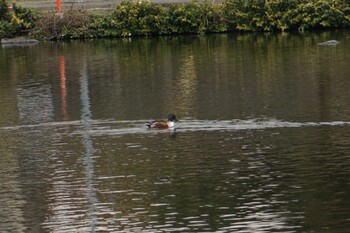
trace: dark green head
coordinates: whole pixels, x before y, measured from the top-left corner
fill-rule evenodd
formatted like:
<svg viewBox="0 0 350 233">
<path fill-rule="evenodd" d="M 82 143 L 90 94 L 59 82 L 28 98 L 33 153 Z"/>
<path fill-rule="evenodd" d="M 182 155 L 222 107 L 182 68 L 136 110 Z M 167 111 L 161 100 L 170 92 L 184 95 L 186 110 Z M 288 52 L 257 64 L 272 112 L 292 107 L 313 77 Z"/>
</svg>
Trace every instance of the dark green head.
<svg viewBox="0 0 350 233">
<path fill-rule="evenodd" d="M 172 121 L 177 122 L 178 121 L 175 115 L 173 114 L 168 114 L 167 119 L 169 120 L 167 121 Z"/>
</svg>

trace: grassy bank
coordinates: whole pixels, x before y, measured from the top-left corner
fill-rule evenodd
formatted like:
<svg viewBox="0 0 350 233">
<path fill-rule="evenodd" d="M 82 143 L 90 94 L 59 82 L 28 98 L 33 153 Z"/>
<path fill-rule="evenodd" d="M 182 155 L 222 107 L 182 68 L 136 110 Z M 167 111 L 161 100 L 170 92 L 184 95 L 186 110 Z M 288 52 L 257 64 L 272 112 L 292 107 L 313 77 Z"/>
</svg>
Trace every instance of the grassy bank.
<svg viewBox="0 0 350 233">
<path fill-rule="evenodd" d="M 113 12 L 101 15 L 92 14 L 85 11 L 66 11 L 62 17 L 52 12 L 43 12 L 39 13 L 32 10 L 15 7 L 12 11 L 8 10 L 6 0 L 0 0 L 0 37 L 9 37 L 24 34 L 44 40 L 51 39 L 63 39 L 105 37 L 117 37 L 186 34 L 212 33 L 232 31 L 273 31 L 345 28 L 350 27 L 350 0 L 314 0 L 310 1 L 304 0 L 226 0 L 219 4 L 212 4 L 208 2 L 198 2 L 194 1 L 188 4 L 170 4 L 166 6 L 145 1 L 141 2 L 123 2 L 115 8 Z"/>
</svg>

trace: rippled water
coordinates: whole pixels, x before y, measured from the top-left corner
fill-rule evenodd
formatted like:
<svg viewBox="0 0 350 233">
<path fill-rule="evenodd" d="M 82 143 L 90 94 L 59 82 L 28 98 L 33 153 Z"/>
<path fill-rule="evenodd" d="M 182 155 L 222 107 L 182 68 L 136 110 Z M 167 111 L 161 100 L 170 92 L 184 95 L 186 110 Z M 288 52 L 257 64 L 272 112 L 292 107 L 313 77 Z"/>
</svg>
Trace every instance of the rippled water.
<svg viewBox="0 0 350 233">
<path fill-rule="evenodd" d="M 177 37 L 152 39 L 108 40 L 45 44 L 28 48 L 0 48 L 0 181 L 0 232 L 276 232 L 347 232 L 350 227 L 350 155 L 349 150 L 350 108 L 348 103 L 350 92 L 348 32 L 339 31 L 316 34 L 220 35 L 204 37 Z M 161 118 L 174 111 L 180 120 L 176 130 L 149 130 L 144 123 L 153 118 Z M 317 46 L 319 42 L 329 38 L 340 40 L 340 44 L 331 48 Z"/>
<path fill-rule="evenodd" d="M 261 120 L 254 119 L 242 121 L 205 121 L 183 120 L 177 130 L 148 130 L 141 121 L 102 121 L 49 123 L 1 128 L 1 135 L 7 135 L 6 139 L 22 141 L 13 159 L 19 156 L 21 160 L 20 165 L 8 163 L 8 170 L 2 171 L 2 176 L 12 173 L 12 181 L 3 183 L 2 199 L 11 207 L 6 214 L 9 221 L 2 222 L 2 227 L 13 229 L 14 220 L 22 223 L 18 227 L 33 226 L 44 231 L 55 232 L 89 231 L 140 232 L 269 232 L 279 231 L 284 232 L 307 231 L 308 227 L 322 231 L 329 227 L 345 232 L 348 225 L 345 217 L 348 210 L 347 188 L 349 173 L 348 138 L 349 122 L 297 123 L 267 119 Z M 14 149 L 8 148 L 5 153 Z"/>
</svg>

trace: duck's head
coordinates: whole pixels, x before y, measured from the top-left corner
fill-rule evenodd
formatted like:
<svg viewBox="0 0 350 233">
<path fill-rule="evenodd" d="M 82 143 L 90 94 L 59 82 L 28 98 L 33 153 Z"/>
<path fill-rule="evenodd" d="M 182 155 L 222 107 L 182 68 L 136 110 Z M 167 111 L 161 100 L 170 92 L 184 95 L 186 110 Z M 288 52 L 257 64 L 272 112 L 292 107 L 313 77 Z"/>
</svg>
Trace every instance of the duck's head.
<svg viewBox="0 0 350 233">
<path fill-rule="evenodd" d="M 178 121 L 175 115 L 173 114 L 168 114 L 167 119 L 169 120 L 167 121 L 177 122 L 178 122 Z"/>
</svg>

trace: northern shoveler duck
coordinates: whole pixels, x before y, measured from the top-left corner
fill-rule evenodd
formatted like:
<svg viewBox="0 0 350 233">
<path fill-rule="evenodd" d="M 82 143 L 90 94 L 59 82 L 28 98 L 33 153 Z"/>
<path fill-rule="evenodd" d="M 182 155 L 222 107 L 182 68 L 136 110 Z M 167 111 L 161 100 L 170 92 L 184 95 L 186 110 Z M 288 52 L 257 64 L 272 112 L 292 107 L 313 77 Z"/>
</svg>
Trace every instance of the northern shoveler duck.
<svg viewBox="0 0 350 233">
<path fill-rule="evenodd" d="M 166 129 L 169 128 L 175 128 L 175 122 L 179 122 L 174 114 L 168 114 L 167 119 L 167 121 L 160 121 L 158 120 L 150 122 L 147 123 L 148 128 Z"/>
</svg>

